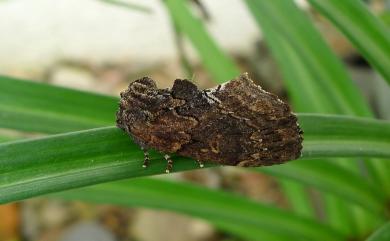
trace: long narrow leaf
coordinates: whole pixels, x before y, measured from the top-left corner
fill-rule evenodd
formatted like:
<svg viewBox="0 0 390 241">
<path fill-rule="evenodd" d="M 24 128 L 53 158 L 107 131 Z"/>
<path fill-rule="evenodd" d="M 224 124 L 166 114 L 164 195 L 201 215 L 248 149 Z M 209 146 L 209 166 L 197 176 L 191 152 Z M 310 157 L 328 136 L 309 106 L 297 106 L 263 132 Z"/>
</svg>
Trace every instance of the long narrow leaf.
<svg viewBox="0 0 390 241">
<path fill-rule="evenodd" d="M 47 140 L 52 146 L 42 145 L 42 141 L 23 147 L 19 145 L 23 153 L 39 153 L 39 155 L 32 158 L 36 162 L 31 162 L 21 157 L 17 159 L 8 159 L 10 155 L 4 158 L 12 162 L 3 161 L 0 165 L 0 178 L 2 185 L 0 197 L 1 202 L 13 195 L 27 197 L 41 193 L 56 191 L 65 188 L 70 188 L 88 183 L 88 179 L 98 182 L 108 181 L 112 178 L 123 178 L 136 173 L 146 171 L 140 168 L 138 160 L 142 160 L 142 155 L 137 147 L 131 148 L 131 144 L 127 143 L 128 137 L 121 153 L 113 154 L 118 146 L 114 140 L 110 143 L 110 136 L 115 135 L 115 129 L 113 133 L 101 133 L 100 138 L 95 139 L 95 132 L 87 138 L 81 135 L 66 139 L 71 142 L 67 144 L 56 138 Z M 12 113 L 16 120 L 4 119 L 5 126 L 21 130 L 55 133 L 64 131 L 81 129 L 86 127 L 92 127 L 98 123 L 113 123 L 109 119 L 114 117 L 114 113 L 117 106 L 116 98 L 102 96 L 30 82 L 27 82 L 9 78 L 0 78 L 0 84 L 2 84 L 2 92 L 9 94 L 2 97 L 8 101 L 8 107 L 15 110 L 20 104 L 33 110 L 38 110 L 37 119 L 28 114 L 23 121 L 18 121 L 24 113 L 22 109 Z M 283 235 L 256 227 L 251 229 L 244 225 L 233 225 L 229 223 L 223 225 L 224 229 L 230 232 L 240 234 L 250 240 L 256 240 L 263 238 L 270 240 L 284 240 Z M 127 170 L 126 165 L 121 165 L 130 159 L 135 148 L 138 152 L 133 160 L 137 160 L 137 170 L 134 172 Z M 157 165 L 160 161 L 160 166 L 152 165 L 155 169 L 141 175 L 149 175 L 162 172 L 165 164 L 160 160 L 154 160 Z M 79 114 L 84 115 L 84 108 L 96 111 L 93 115 L 88 116 L 89 122 L 80 121 Z M 184 170 L 191 168 L 195 168 L 195 164 L 191 162 L 175 164 L 176 169 Z M 101 162 L 101 156 L 107 160 L 111 157 L 118 159 L 108 165 Z M 37 100 L 47 92 L 51 93 L 45 96 L 46 103 Z M 103 101 L 109 108 L 97 108 Z M 8 155 L 13 151 L 7 148 L 2 154 Z M 49 116 L 59 116 L 54 120 L 46 121 Z M 223 218 L 217 219 L 213 223 L 224 223 Z M 85 144 L 75 150 L 78 141 Z M 96 148 L 101 149 L 99 153 L 90 153 Z M 53 153 L 44 153 L 52 147 Z M 20 169 L 20 173 L 13 173 L 15 169 Z M 16 91 L 15 86 L 25 91 Z M 162 205 L 166 209 L 176 209 Z M 182 164 L 188 165 L 183 168 L 179 167 Z M 26 175 L 24 181 L 19 178 Z M 121 169 L 127 173 L 119 173 Z M 124 155 L 126 160 L 120 160 Z M 58 111 L 57 106 L 62 107 Z M 59 149 L 63 150 L 55 154 Z M 160 198 L 160 204 L 164 202 Z M 71 147 L 73 142 L 76 146 Z M 64 115 L 63 110 L 67 110 Z M 85 175 L 85 179 L 80 177 Z M 5 185 L 4 180 L 8 180 Z"/>
<path fill-rule="evenodd" d="M 337 113 L 354 114 L 364 116 L 371 116 L 369 108 L 344 68 L 340 60 L 331 52 L 319 33 L 315 29 L 306 16 L 294 5 L 293 1 L 287 0 L 276 0 L 272 1 L 260 0 L 256 1 L 246 0 L 247 3 L 255 17 L 261 25 L 267 32 L 264 32 L 267 42 L 272 45 L 272 39 L 268 38 L 267 31 L 271 29 L 279 35 L 284 37 L 293 47 L 297 49 L 300 59 L 305 65 L 312 75 L 317 77 L 316 83 L 322 90 L 328 94 L 329 102 L 334 103 L 332 108 L 336 108 Z M 292 24 L 298 27 L 291 27 Z"/>
<path fill-rule="evenodd" d="M 348 38 L 358 49 L 364 56 L 382 75 L 388 82 L 390 85 L 390 33 L 383 23 L 369 12 L 368 8 L 363 1 L 351 0 L 329 0 L 325 1 L 321 0 L 309 0 L 310 3 L 319 11 L 332 21 Z"/>
<path fill-rule="evenodd" d="M 303 183 L 316 186 L 320 189 L 343 197 L 362 206 L 367 207 L 371 210 L 379 214 L 384 215 L 383 208 L 383 204 L 387 200 L 385 195 L 382 190 L 373 184 L 366 181 L 354 173 L 340 167 L 336 164 L 319 160 L 299 160 L 294 163 L 290 163 L 280 166 L 274 166 L 263 168 L 258 168 L 254 170 L 265 172 L 272 175 L 291 178 Z"/>
<path fill-rule="evenodd" d="M 6 136 L 0 136 L 0 143 L 3 142 L 8 142 L 14 140 L 15 140 L 17 139 L 12 137 Z"/>
<path fill-rule="evenodd" d="M 141 167 L 143 156 L 142 151 L 120 129 L 113 127 L 96 129 L 50 136 L 45 138 L 12 142 L 0 144 L 0 203 L 14 201 L 47 193 L 131 177 L 160 174 L 164 172 L 166 164 L 161 155 L 152 152 L 151 159 L 151 166 L 145 169 Z M 307 139 L 304 143 L 303 158 L 308 158 L 351 155 L 383 155 L 390 156 L 390 128 L 389 122 L 339 117 L 331 118 L 319 116 L 304 116 L 301 121 L 303 128 L 306 132 Z M 344 149 L 339 148 L 334 151 L 325 151 L 326 145 L 331 150 L 335 147 L 332 141 L 326 141 L 326 139 L 333 139 L 328 129 L 324 128 L 322 141 L 325 143 L 318 145 L 314 145 L 310 143 L 322 134 L 317 130 L 311 134 L 311 128 L 321 121 L 339 123 L 334 125 L 334 134 L 340 139 L 344 140 Z M 174 171 L 180 171 L 199 168 L 195 161 L 179 157 L 175 157 Z M 345 129 L 337 128 L 337 124 L 341 127 L 359 125 L 366 126 L 358 134 Z M 380 151 L 376 148 L 371 150 L 372 142 L 383 147 Z M 383 135 L 382 139 L 373 139 L 374 135 Z M 370 132 L 363 130 L 368 128 Z"/>
<path fill-rule="evenodd" d="M 177 27 L 187 36 L 197 51 L 205 67 L 217 83 L 222 83 L 239 75 L 240 72 L 232 60 L 226 55 L 220 49 L 208 33 L 201 21 L 194 16 L 185 0 L 166 0 L 164 2 Z"/>
<path fill-rule="evenodd" d="M 235 195 L 218 191 L 209 190 L 188 184 L 168 182 L 152 179 L 145 179 L 139 178 L 122 182 L 109 183 L 86 188 L 69 191 L 59 194 L 61 198 L 75 199 L 100 203 L 106 203 L 107 197 L 110 197 L 110 203 L 127 206 L 145 206 L 160 209 L 168 209 L 194 216 L 207 219 L 220 228 L 230 231 L 234 228 L 239 236 L 248 240 L 268 240 L 269 236 L 264 236 L 263 230 L 267 230 L 274 234 L 273 239 L 277 233 L 280 240 L 343 240 L 346 238 L 329 228 L 312 221 L 313 220 L 303 218 L 264 204 L 256 203 Z"/>
<path fill-rule="evenodd" d="M 4 76 L 0 76 L 0 128 L 16 129 L 31 132 L 56 133 L 79 130 L 110 125 L 115 124 L 115 112 L 117 108 L 117 98 L 53 86 L 41 83 L 36 83 L 28 81 L 24 81 Z"/>
<path fill-rule="evenodd" d="M 310 24 L 291 2 L 281 1 L 247 1 L 248 5 L 256 18 L 261 25 L 266 39 L 283 70 L 285 78 L 288 84 L 290 94 L 294 97 L 295 107 L 298 111 L 332 113 L 350 113 L 354 111 L 348 110 L 348 104 L 343 103 L 344 93 L 340 93 L 345 89 L 349 90 L 348 83 L 354 90 L 354 87 L 343 70 L 337 58 L 328 51 L 323 41 Z M 340 204 L 333 201 L 329 202 L 325 205 L 331 209 L 326 211 L 331 222 L 336 222 L 340 221 L 338 226 L 347 231 L 348 217 L 341 212 L 345 208 Z M 337 79 L 350 81 L 340 90 L 340 86 L 330 85 L 337 75 Z M 299 193 L 293 196 L 289 196 L 290 199 L 296 199 L 305 194 Z M 275 7 L 273 15 L 267 7 L 271 8 Z M 322 61 L 328 61 L 326 65 L 317 64 Z M 286 185 L 284 182 L 285 190 L 290 188 L 291 184 Z M 282 21 L 285 28 L 279 27 L 280 21 Z M 355 92 L 354 96 L 359 96 Z M 322 67 L 321 71 L 317 70 Z"/>
<path fill-rule="evenodd" d="M 248 0 L 247 4 L 262 28 L 265 38 L 280 66 L 291 97 L 297 111 L 313 112 L 354 114 L 366 116 L 370 116 L 371 114 L 367 105 L 354 85 L 340 61 L 331 51 L 309 20 L 290 0 L 280 0 L 270 1 L 262 0 L 254 1 Z M 342 213 L 350 208 L 333 201 L 325 203 L 331 209 L 326 212 L 330 215 L 329 221 L 344 230 L 351 229 L 348 220 L 370 220 L 365 217 L 350 218 Z M 371 174 L 373 179 L 382 181 L 382 185 L 386 187 L 386 176 L 382 176 L 383 170 L 389 166 L 382 162 L 367 162 Z M 358 170 L 356 165 L 351 165 L 349 160 L 347 167 Z M 348 163 L 343 160 L 338 160 L 338 163 Z M 330 196 L 325 199 L 330 201 Z"/>
<path fill-rule="evenodd" d="M 386 241 L 390 240 L 390 222 L 389 222 L 385 224 L 371 235 L 367 240 L 368 241 Z"/>
<path fill-rule="evenodd" d="M 287 63 L 281 65 L 285 83 L 295 110 L 300 111 L 321 112 L 324 108 L 324 103 L 326 103 L 326 97 L 323 91 L 314 91 L 318 86 L 310 81 L 306 68 L 296 55 L 296 50 L 289 45 L 284 38 L 278 38 L 278 34 L 275 34 L 272 28 L 267 29 L 268 25 L 265 25 L 264 31 L 272 41 L 270 45 L 273 54 L 279 63 Z M 293 181 L 286 179 L 278 179 L 283 192 L 287 198 L 290 206 L 293 211 L 305 216 L 314 217 L 317 215 L 315 210 L 308 196 L 307 187 L 300 185 Z M 326 108 L 326 112 L 330 112 L 331 108 Z M 342 220 L 342 218 L 337 218 L 338 220 Z"/>
</svg>

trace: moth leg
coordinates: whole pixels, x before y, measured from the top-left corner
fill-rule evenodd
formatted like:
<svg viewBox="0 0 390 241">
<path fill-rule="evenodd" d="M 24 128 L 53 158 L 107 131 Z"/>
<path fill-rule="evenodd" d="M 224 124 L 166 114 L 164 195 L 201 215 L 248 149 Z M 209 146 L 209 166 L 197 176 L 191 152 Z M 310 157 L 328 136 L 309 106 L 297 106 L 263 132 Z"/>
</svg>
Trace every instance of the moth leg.
<svg viewBox="0 0 390 241">
<path fill-rule="evenodd" d="M 173 165 L 173 161 L 170 156 L 171 155 L 166 154 L 165 153 L 164 158 L 167 162 L 166 171 L 166 173 L 170 173 L 172 171 Z"/>
<path fill-rule="evenodd" d="M 219 84 L 216 89 L 216 91 L 219 91 L 221 88 L 222 87 L 221 84 Z"/>
<path fill-rule="evenodd" d="M 149 165 L 149 159 L 150 161 L 149 156 L 148 150 L 144 149 L 143 151 L 144 155 L 144 159 L 142 167 L 145 168 Z"/>
<path fill-rule="evenodd" d="M 199 160 L 196 160 L 199 165 L 200 168 L 203 168 L 204 166 L 204 165 L 203 161 Z"/>
</svg>

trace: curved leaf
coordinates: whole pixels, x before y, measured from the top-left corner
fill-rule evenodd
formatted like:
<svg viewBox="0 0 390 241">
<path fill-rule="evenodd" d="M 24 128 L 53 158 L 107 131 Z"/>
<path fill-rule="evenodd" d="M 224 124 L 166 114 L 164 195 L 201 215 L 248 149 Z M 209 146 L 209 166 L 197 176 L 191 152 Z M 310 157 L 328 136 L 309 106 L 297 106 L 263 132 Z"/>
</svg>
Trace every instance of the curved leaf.
<svg viewBox="0 0 390 241">
<path fill-rule="evenodd" d="M 214 81 L 221 83 L 234 78 L 241 73 L 234 63 L 234 61 L 225 54 L 217 45 L 206 30 L 201 20 L 194 16 L 185 0 L 166 0 L 164 2 L 171 16 L 179 30 L 187 36 L 197 51 L 205 67 L 212 76 Z"/>
<path fill-rule="evenodd" d="M 305 184 L 309 184 L 317 187 L 322 190 L 332 193 L 358 204 L 380 215 L 384 216 L 384 208 L 383 204 L 387 201 L 385 194 L 380 188 L 369 182 L 360 176 L 346 169 L 342 168 L 336 163 L 320 160 L 300 160 L 280 166 L 274 166 L 263 168 L 256 168 L 257 171 L 268 173 L 272 175 L 296 180 Z"/>
<path fill-rule="evenodd" d="M 31 132 L 56 133 L 86 129 L 110 125 L 115 124 L 115 112 L 118 106 L 118 98 L 107 96 L 64 88 L 49 85 L 42 83 L 36 83 L 3 76 L 0 76 L 0 128 L 5 128 L 14 129 Z"/>
<path fill-rule="evenodd" d="M 55 135 L 40 139 L 26 140 L 0 144 L 0 203 L 23 199 L 46 193 L 131 177 L 160 174 L 164 172 L 166 164 L 161 155 L 157 153 L 151 153 L 151 166 L 145 169 L 140 166 L 143 159 L 143 152 L 130 139 L 124 132 L 114 126 L 84 131 Z M 379 155 L 385 155 L 390 156 L 390 134 L 387 138 L 377 139 L 370 138 L 375 134 L 390 132 L 390 126 L 389 122 L 355 118 L 312 116 L 305 115 L 301 122 L 306 134 L 307 139 L 304 143 L 303 158 L 312 157 L 355 155 Z M 345 148 L 327 152 L 323 150 L 327 142 L 325 138 L 333 138 L 325 128 L 324 134 L 323 145 L 312 145 L 309 131 L 312 125 L 326 121 L 336 123 L 340 126 L 364 124 L 371 132 L 360 131 L 361 135 L 342 129 L 337 129 L 337 125 L 333 125 L 338 138 L 346 140 L 351 139 L 356 140 L 343 144 Z M 175 157 L 175 163 L 174 170 L 180 171 L 198 168 L 196 162 L 182 157 Z M 386 146 L 384 150 L 370 149 L 372 142 Z M 316 131 L 313 136 L 318 137 L 322 132 Z M 329 142 L 330 149 L 334 147 L 333 142 Z M 353 149 L 357 152 L 348 152 Z M 314 138 L 315 143 L 319 141 Z"/>
<path fill-rule="evenodd" d="M 372 234 L 367 240 L 368 241 L 386 241 L 390 240 L 390 222 L 389 222 L 385 224 Z"/>
<path fill-rule="evenodd" d="M 388 82 L 390 84 L 390 33 L 383 23 L 372 14 L 370 12 L 368 8 L 363 1 L 349 0 L 329 0 L 325 1 L 321 0 L 309 0 L 310 3 L 319 11 L 332 21 L 348 38 L 357 48 L 362 54 L 382 75 Z"/>
<path fill-rule="evenodd" d="M 231 230 L 235 230 L 238 235 L 249 240 L 268 240 L 269 234 L 264 236 L 264 229 L 273 234 L 272 238 L 280 240 L 346 240 L 343 236 L 326 226 L 298 216 L 274 207 L 254 202 L 238 196 L 228 193 L 206 189 L 192 184 L 162 181 L 154 179 L 138 178 L 126 181 L 103 184 L 86 188 L 69 191 L 54 195 L 62 198 L 96 202 L 99 203 L 105 203 L 108 195 L 110 198 L 110 203 L 127 206 L 144 206 L 159 209 L 168 209 L 173 210 L 193 216 L 207 219 L 221 229 Z"/>
<path fill-rule="evenodd" d="M 354 114 L 364 116 L 371 116 L 370 110 L 340 61 L 327 45 L 308 17 L 289 0 L 276 0 L 272 1 L 262 0 L 253 1 L 247 0 L 247 4 L 261 28 L 267 43 L 280 66 L 289 95 L 296 111 L 303 112 Z M 362 237 L 372 228 L 371 219 L 351 205 L 338 201 L 337 198 L 324 194 L 325 201 L 324 206 L 328 222 L 340 229 L 355 235 L 360 232 Z M 389 176 L 386 172 L 388 165 L 384 160 L 365 160 L 370 179 L 388 191 Z M 355 161 L 352 165 L 350 160 L 337 159 L 337 163 L 356 172 L 361 170 Z M 290 200 L 300 201 L 304 195 L 304 191 L 297 193 L 294 187 L 294 192 L 288 192 Z M 349 11 L 344 11 L 337 16 L 343 18 Z M 291 184 L 283 187 L 290 188 Z M 324 1 L 326 4 L 331 1 Z"/>
</svg>

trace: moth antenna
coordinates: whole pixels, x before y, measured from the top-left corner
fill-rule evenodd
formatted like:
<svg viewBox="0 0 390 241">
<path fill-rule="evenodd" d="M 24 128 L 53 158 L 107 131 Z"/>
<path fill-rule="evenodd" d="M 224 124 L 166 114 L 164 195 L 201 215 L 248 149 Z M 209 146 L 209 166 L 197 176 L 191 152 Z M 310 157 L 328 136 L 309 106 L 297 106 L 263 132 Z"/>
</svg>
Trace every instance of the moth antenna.
<svg viewBox="0 0 390 241">
<path fill-rule="evenodd" d="M 196 75 L 197 74 L 193 73 L 191 78 L 191 82 L 195 83 L 195 79 Z"/>
</svg>

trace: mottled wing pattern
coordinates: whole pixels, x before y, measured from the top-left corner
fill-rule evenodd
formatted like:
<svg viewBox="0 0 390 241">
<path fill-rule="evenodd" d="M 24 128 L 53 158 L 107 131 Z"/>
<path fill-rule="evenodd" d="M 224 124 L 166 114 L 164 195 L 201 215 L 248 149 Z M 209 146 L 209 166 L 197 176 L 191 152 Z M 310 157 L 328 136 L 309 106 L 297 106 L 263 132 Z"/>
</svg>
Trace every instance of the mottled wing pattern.
<svg viewBox="0 0 390 241">
<path fill-rule="evenodd" d="M 175 108 L 183 104 L 183 100 L 173 98 L 168 90 L 161 90 L 157 89 L 155 82 L 147 76 L 142 79 L 132 82 L 127 90 L 121 93 L 120 109 L 117 113 L 117 126 L 129 133 L 137 144 L 138 144 L 144 149 L 152 148 L 165 153 L 173 153 L 177 151 L 183 143 L 187 143 L 192 137 L 185 131 L 197 125 L 196 121 L 192 118 L 181 116 L 176 113 Z"/>
<path fill-rule="evenodd" d="M 299 127 L 296 116 L 291 112 L 290 107 L 275 95 L 265 91 L 259 86 L 254 84 L 245 73 L 238 78 L 227 83 L 217 91 L 212 92 L 221 102 L 222 108 L 230 111 L 230 115 L 237 120 L 244 120 L 246 124 L 252 128 L 252 132 L 241 143 L 243 151 L 239 158 L 237 165 L 244 166 L 251 166 L 270 165 L 278 163 L 282 163 L 289 160 L 297 159 L 300 155 L 302 147 L 302 132 Z"/>
<path fill-rule="evenodd" d="M 128 89 L 121 93 L 120 109 L 117 114 L 117 125 L 131 135 L 135 141 L 145 149 L 152 148 L 165 153 L 174 153 L 204 161 L 209 161 L 227 165 L 253 166 L 269 165 L 299 158 L 302 147 L 302 133 L 297 123 L 297 118 L 292 114 L 288 105 L 281 101 L 278 97 L 263 90 L 255 84 L 245 74 L 217 88 L 201 91 L 192 83 L 187 80 L 176 80 L 172 89 L 158 89 L 153 80 L 147 77 L 138 80 L 130 84 Z"/>
</svg>

